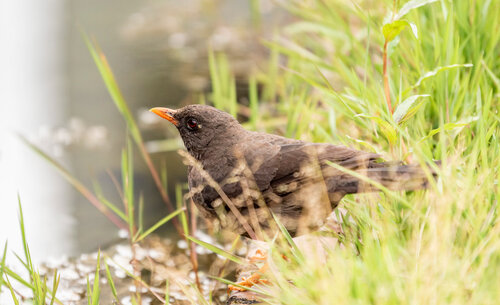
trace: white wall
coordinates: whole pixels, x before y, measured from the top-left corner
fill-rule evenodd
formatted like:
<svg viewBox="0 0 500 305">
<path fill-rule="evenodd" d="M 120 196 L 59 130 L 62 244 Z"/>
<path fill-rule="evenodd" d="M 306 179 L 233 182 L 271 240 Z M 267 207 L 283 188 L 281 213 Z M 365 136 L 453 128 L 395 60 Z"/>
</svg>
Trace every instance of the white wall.
<svg viewBox="0 0 500 305">
<path fill-rule="evenodd" d="M 44 126 L 52 126 L 63 123 L 67 105 L 65 87 L 65 36 L 69 21 L 65 19 L 65 0 L 0 0 L 0 246 L 3 250 L 4 240 L 9 239 L 9 248 L 21 254 L 17 206 L 17 192 L 21 196 L 30 248 L 36 263 L 50 256 L 58 256 L 71 251 L 73 247 L 72 240 L 70 209 L 71 196 L 70 187 L 53 168 L 19 141 L 13 133 L 17 132 L 29 136 L 37 135 Z M 8 261 L 15 261 L 11 254 Z"/>
</svg>

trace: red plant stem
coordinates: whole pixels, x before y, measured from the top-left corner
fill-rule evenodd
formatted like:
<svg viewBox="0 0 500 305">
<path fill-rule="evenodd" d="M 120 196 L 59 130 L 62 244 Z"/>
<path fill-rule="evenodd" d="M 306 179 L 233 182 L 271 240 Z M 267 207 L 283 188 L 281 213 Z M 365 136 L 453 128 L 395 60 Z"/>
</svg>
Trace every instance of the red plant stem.
<svg viewBox="0 0 500 305">
<path fill-rule="evenodd" d="M 122 229 L 128 230 L 128 228 L 126 224 L 118 217 L 114 214 L 109 211 L 91 192 L 82 185 L 74 185 L 75 188 L 93 205 L 103 214 L 114 224 L 119 228 Z"/>
<path fill-rule="evenodd" d="M 106 169 L 106 172 L 112 181 L 117 191 L 122 202 L 124 202 L 124 198 L 123 191 L 122 191 L 120 186 L 116 178 L 112 172 L 108 169 Z"/>
<path fill-rule="evenodd" d="M 387 70 L 388 68 L 387 52 L 388 46 L 388 41 L 386 40 L 384 44 L 383 57 L 383 72 L 384 90 L 387 104 L 390 114 L 393 114 L 393 112 L 391 100 L 390 95 L 389 78 Z"/>
<path fill-rule="evenodd" d="M 63 177 L 83 196 L 96 208 L 106 217 L 114 224 L 119 228 L 127 230 L 127 225 L 117 216 L 110 211 L 94 194 L 81 183 L 77 180 L 73 178 L 69 172 L 61 165 L 51 158 L 48 155 L 35 145 L 30 142 L 24 137 L 21 135 L 19 135 L 22 141 L 56 168 Z"/>
<path fill-rule="evenodd" d="M 155 183 L 161 195 L 162 199 L 166 205 L 170 213 L 174 212 L 175 210 L 165 190 L 162 185 L 161 180 L 154 166 L 150 156 L 145 147 L 142 142 L 137 144 L 145 161 L 149 169 Z M 179 235 L 183 237 L 183 231 L 177 219 L 173 218 L 173 223 Z"/>
</svg>

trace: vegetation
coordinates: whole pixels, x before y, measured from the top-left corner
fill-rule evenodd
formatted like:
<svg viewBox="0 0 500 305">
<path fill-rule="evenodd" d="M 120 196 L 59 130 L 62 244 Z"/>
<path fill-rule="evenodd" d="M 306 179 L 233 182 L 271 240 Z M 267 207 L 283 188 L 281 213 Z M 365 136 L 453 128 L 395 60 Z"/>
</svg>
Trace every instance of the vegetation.
<svg viewBox="0 0 500 305">
<path fill-rule="evenodd" d="M 500 297 L 500 225 L 498 202 L 500 192 L 499 97 L 500 79 L 500 34 L 496 29 L 500 23 L 500 2 L 487 0 L 467 1 L 430 0 L 392 1 L 335 1 L 314 0 L 279 2 L 282 7 L 297 17 L 296 21 L 277 31 L 275 39 L 263 42 L 270 50 L 268 67 L 250 72 L 248 106 L 239 103 L 229 63 L 223 54 L 209 54 L 213 92 L 200 98 L 234 114 L 247 115 L 246 127 L 317 142 L 339 143 L 384 154 L 390 159 L 402 159 L 412 163 L 433 164 L 432 160 L 441 160 L 442 165 L 437 169 L 439 180 L 431 183 L 429 190 L 405 193 L 385 191 L 380 195 L 359 195 L 346 197 L 341 205 L 345 212 L 336 214 L 341 220 L 342 233 L 337 236 L 341 245 L 329 252 L 325 263 L 307 259 L 282 229 L 283 242 L 270 245 L 273 253 L 287 253 L 288 260 L 281 259 L 281 255 L 273 255 L 276 270 L 268 275 L 273 285 L 265 288 L 264 298 L 271 304 L 497 304 Z M 146 231 L 136 223 L 133 188 L 132 148 L 130 144 L 123 152 L 123 194 L 125 206 L 123 210 L 87 189 L 56 164 L 69 181 L 110 217 L 117 225 L 128 229 L 131 245 L 145 237 L 158 226 Z M 164 193 L 164 173 L 157 174 L 142 142 L 142 138 L 102 52 L 92 42 L 87 43 L 114 101 L 126 121 L 132 139 L 150 169 L 160 192 Z M 14 279 L 33 288 L 34 304 L 50 303 L 57 288 L 56 280 L 50 290 L 30 264 L 29 251 L 25 242 L 26 259 L 22 262 L 30 272 L 31 281 L 24 281 L 6 267 L 5 260 L 1 260 L 0 286 L 11 288 L 10 280 Z M 163 219 L 162 223 L 176 216 L 179 220 L 178 230 L 181 235 L 235 262 L 242 262 L 239 257 L 191 237 L 193 221 L 184 211 L 185 201 L 181 194 L 178 198 L 178 210 Z M 89 304 L 98 304 L 98 281 L 92 288 L 89 282 Z M 259 21 L 257 4 L 251 0 L 255 24 Z M 169 204 L 165 193 L 162 198 Z M 137 278 L 138 285 L 145 284 Z"/>
<path fill-rule="evenodd" d="M 338 142 L 378 152 L 390 152 L 393 158 L 423 163 L 436 159 L 442 160 L 439 183 L 433 183 L 428 191 L 397 195 L 387 191 L 382 197 L 360 196 L 344 199 L 342 206 L 347 210 L 342 223 L 344 247 L 331 252 L 326 265 L 307 260 L 294 268 L 278 259 L 279 272 L 273 272 L 272 296 L 270 304 L 329 304 L 333 301 L 343 304 L 495 304 L 499 298 L 500 247 L 498 210 L 500 165 L 499 124 L 499 34 L 492 31 L 500 20 L 500 5 L 491 1 L 410 1 L 406 3 L 393 2 L 354 4 L 343 4 L 339 1 L 297 1 L 285 7 L 302 19 L 285 28 L 277 41 L 268 43 L 272 51 L 286 55 L 287 66 L 263 80 L 278 95 L 276 106 L 288 115 L 286 134 L 316 141 Z"/>
</svg>

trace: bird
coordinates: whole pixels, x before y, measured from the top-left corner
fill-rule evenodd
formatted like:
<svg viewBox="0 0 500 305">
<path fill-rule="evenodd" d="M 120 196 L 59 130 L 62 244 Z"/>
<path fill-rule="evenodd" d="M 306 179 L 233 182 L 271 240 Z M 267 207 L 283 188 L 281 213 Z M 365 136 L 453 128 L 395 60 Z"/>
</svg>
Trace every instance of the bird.
<svg viewBox="0 0 500 305">
<path fill-rule="evenodd" d="M 314 143 L 261 132 L 246 130 L 232 115 L 208 105 L 191 104 L 175 110 L 161 107 L 153 107 L 150 111 L 173 124 L 177 129 L 187 150 L 188 182 L 191 197 L 203 217 L 219 221 L 222 228 L 253 239 L 261 239 L 266 236 L 273 236 L 277 231 L 276 221 L 282 224 L 292 237 L 315 231 L 323 225 L 328 217 L 344 196 L 350 194 L 379 191 L 383 188 L 394 190 L 414 190 L 426 188 L 429 182 L 428 178 L 436 174 L 430 170 L 425 170 L 418 165 L 406 165 L 399 161 L 383 161 L 379 154 L 358 150 L 345 146 L 326 143 Z"/>
</svg>

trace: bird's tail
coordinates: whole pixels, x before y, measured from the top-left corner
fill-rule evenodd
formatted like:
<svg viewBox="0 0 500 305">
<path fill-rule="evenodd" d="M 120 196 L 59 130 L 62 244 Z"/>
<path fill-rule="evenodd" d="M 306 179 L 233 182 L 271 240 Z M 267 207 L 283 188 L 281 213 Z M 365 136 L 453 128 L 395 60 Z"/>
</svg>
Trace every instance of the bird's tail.
<svg viewBox="0 0 500 305">
<path fill-rule="evenodd" d="M 425 171 L 420 165 L 403 165 L 393 162 L 382 162 L 380 163 L 371 163 L 368 168 L 355 170 L 358 175 L 347 175 L 341 179 L 341 183 L 337 184 L 335 189 L 345 194 L 380 191 L 381 186 L 391 190 L 415 190 L 427 188 L 429 183 L 429 177 L 436 177 L 437 173 L 428 166 Z M 441 162 L 435 162 L 439 165 Z"/>
</svg>

